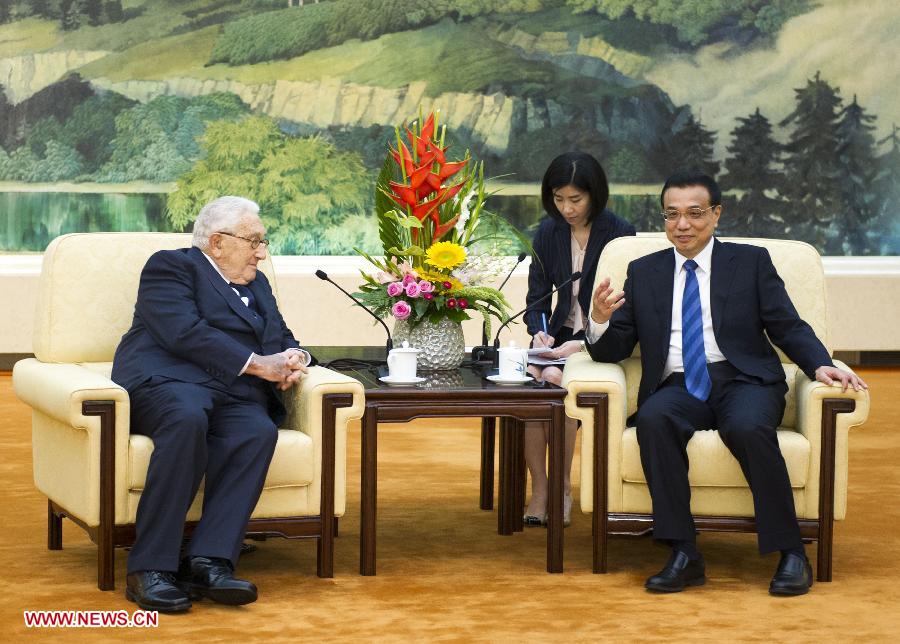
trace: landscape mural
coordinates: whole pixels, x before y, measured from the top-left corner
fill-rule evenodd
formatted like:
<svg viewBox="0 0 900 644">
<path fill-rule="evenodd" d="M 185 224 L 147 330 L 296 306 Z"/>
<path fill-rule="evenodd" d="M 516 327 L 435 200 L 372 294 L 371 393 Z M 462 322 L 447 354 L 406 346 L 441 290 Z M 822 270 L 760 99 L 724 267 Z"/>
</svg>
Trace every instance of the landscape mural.
<svg viewBox="0 0 900 644">
<path fill-rule="evenodd" d="M 448 128 L 452 155 L 481 158 L 496 193 L 489 201 L 502 252 L 517 253 L 519 243 L 508 225 L 529 232 L 541 217 L 538 183 L 547 163 L 560 152 L 580 148 L 600 158 L 612 183 L 611 209 L 646 231 L 663 229 L 657 196 L 661 182 L 671 170 L 692 165 L 716 174 L 727 191 L 720 229 L 723 234 L 803 239 L 828 255 L 900 255 L 900 100 L 896 37 L 900 30 L 900 3 L 890 0 L 458 0 L 151 0 L 0 0 L 0 252 L 41 252 L 53 237 L 66 232 L 101 230 L 186 230 L 201 203 L 219 194 L 241 194 L 259 201 L 275 254 L 341 255 L 378 250 L 377 222 L 372 212 L 374 183 L 397 125 L 435 108 Z"/>
</svg>

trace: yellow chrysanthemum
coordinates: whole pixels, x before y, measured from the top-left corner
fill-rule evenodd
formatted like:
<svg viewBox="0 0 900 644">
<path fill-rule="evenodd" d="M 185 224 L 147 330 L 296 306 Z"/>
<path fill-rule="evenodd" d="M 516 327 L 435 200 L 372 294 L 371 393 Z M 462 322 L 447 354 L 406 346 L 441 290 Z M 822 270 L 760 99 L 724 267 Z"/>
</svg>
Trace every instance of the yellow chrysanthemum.
<svg viewBox="0 0 900 644">
<path fill-rule="evenodd" d="M 426 263 L 439 269 L 450 270 L 458 266 L 464 262 L 466 258 L 466 252 L 464 248 L 458 244 L 448 241 L 435 243 L 426 250 Z"/>
</svg>

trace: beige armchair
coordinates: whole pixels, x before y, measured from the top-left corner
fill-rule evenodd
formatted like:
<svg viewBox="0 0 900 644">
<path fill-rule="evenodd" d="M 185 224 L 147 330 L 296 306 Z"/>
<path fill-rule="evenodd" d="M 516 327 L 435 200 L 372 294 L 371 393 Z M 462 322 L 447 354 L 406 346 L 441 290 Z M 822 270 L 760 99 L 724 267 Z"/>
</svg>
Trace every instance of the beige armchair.
<svg viewBox="0 0 900 644">
<path fill-rule="evenodd" d="M 585 352 L 571 357 L 564 371 L 567 415 L 582 422 L 581 509 L 593 515 L 593 572 L 606 572 L 607 534 L 643 534 L 652 529 L 651 500 L 642 469 L 635 428 L 626 426 L 626 419 L 635 412 L 641 371 L 639 345 L 631 357 L 618 364 L 596 363 Z M 846 514 L 849 429 L 866 421 L 869 405 L 868 392 L 842 391 L 808 379 L 801 370 L 779 351 L 788 383 L 787 406 L 777 437 L 787 466 L 803 540 L 818 542 L 817 579 L 830 582 L 833 520 L 842 520 Z M 698 530 L 755 531 L 751 493 L 738 464 L 715 431 L 695 433 L 688 445 L 692 506 Z M 825 272 L 816 250 L 803 242 L 761 239 L 727 239 L 766 247 L 801 317 L 808 322 L 827 347 Z M 629 261 L 671 245 L 662 234 L 614 239 L 601 253 L 596 280 L 608 276 L 621 289 Z"/>
<path fill-rule="evenodd" d="M 48 549 L 62 548 L 62 517 L 67 517 L 86 530 L 98 547 L 98 587 L 103 590 L 114 589 L 114 547 L 133 543 L 135 517 L 153 447 L 149 437 L 129 434 L 129 399 L 127 393 L 109 379 L 113 354 L 123 333 L 130 327 L 141 269 L 154 251 L 190 246 L 190 235 L 153 233 L 92 233 L 65 235 L 53 241 L 44 254 L 33 343 L 35 358 L 18 361 L 12 374 L 16 395 L 32 407 L 33 470 L 36 487 L 48 497 Z M 321 367 L 316 367 L 287 397 L 288 418 L 280 432 L 263 491 L 247 528 L 250 534 L 317 539 L 317 572 L 320 577 L 333 577 L 333 544 L 336 519 L 345 512 L 346 468 L 346 430 L 349 420 L 361 418 L 364 409 L 363 388 L 358 381 Z M 188 513 L 186 532 L 190 532 L 202 509 L 202 486 Z M 277 293 L 270 258 L 259 264 Z"/>
</svg>

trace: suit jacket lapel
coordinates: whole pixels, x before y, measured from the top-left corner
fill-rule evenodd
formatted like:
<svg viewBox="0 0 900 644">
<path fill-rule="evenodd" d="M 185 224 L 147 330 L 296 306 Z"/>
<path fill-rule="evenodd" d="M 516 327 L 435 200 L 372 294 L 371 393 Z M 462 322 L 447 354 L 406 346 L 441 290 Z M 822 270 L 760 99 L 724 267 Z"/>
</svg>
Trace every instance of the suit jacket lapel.
<svg viewBox="0 0 900 644">
<path fill-rule="evenodd" d="M 245 305 L 222 277 L 216 271 L 201 251 L 193 246 L 188 253 L 200 268 L 202 273 L 206 276 L 212 286 L 223 298 L 225 302 L 230 308 L 250 325 L 258 335 L 261 324 L 255 322 L 252 316 L 252 311 Z"/>
<path fill-rule="evenodd" d="M 659 322 L 659 336 L 658 341 L 661 347 L 661 355 L 667 357 L 672 327 L 672 313 L 673 291 L 675 261 L 674 254 L 674 249 L 669 249 L 666 253 L 661 253 L 654 267 L 656 278 L 652 282 L 655 307 Z"/>
<path fill-rule="evenodd" d="M 734 251 L 727 245 L 714 238 L 714 244 L 711 263 L 710 290 L 710 304 L 714 333 L 718 337 L 723 317 L 723 312 L 734 276 L 734 271 L 731 264 L 734 259 Z"/>
<path fill-rule="evenodd" d="M 572 273 L 571 250 L 571 230 L 568 224 L 557 222 L 554 237 L 558 260 L 562 268 L 561 276 L 562 280 L 568 279 Z"/>
</svg>

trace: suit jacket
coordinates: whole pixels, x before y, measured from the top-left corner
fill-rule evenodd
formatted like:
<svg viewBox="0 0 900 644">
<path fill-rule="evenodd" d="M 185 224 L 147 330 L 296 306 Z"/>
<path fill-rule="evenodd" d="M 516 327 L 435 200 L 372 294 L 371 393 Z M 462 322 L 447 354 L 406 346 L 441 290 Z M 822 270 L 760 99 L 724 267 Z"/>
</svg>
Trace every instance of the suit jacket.
<svg viewBox="0 0 900 644">
<path fill-rule="evenodd" d="M 524 317 L 530 336 L 542 330 L 542 314 L 548 315 L 548 333 L 555 337 L 565 323 L 572 305 L 572 286 L 568 285 L 557 293 L 557 304 L 551 315 L 551 296 L 539 302 L 540 298 L 546 296 L 551 290 L 571 277 L 572 273 L 571 242 L 571 225 L 548 216 L 541 223 L 532 242 L 534 253 L 530 267 L 526 305 L 529 309 Z M 593 221 L 586 249 L 579 289 L 578 299 L 586 320 L 588 315 L 598 259 L 604 246 L 614 238 L 635 235 L 635 227 L 605 208 Z"/>
<path fill-rule="evenodd" d="M 299 346 L 278 310 L 269 282 L 261 271 L 248 286 L 254 296 L 259 314 L 248 308 L 217 272 L 199 248 L 192 247 L 187 249 L 160 251 L 151 256 L 142 271 L 132 326 L 124 335 L 115 353 L 111 379 L 131 392 L 155 375 L 185 382 L 202 383 L 226 389 L 234 385 L 252 351 L 263 356 Z M 279 423 L 285 415 L 275 384 L 264 383 L 270 394 L 269 413 Z M 239 377 L 249 379 L 256 377 L 245 375 Z"/>
<path fill-rule="evenodd" d="M 818 366 L 833 364 L 827 351 L 808 324 L 801 319 L 791 301 L 766 249 L 758 246 L 721 242 L 714 239 L 711 267 L 710 302 L 714 334 L 722 353 L 730 363 L 751 381 L 769 384 L 784 382 L 784 371 L 769 338 L 812 379 Z M 658 388 L 667 359 L 670 339 L 675 261 L 674 249 L 670 248 L 635 260 L 629 264 L 624 288 L 625 304 L 612 315 L 609 328 L 596 342 L 586 345 L 594 361 L 617 362 L 630 356 L 637 341 L 641 344 L 642 377 L 638 397 L 638 406 Z"/>
</svg>

